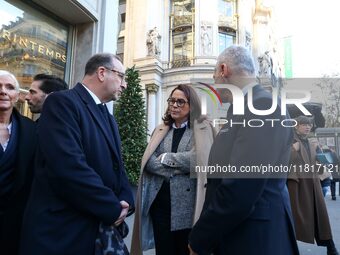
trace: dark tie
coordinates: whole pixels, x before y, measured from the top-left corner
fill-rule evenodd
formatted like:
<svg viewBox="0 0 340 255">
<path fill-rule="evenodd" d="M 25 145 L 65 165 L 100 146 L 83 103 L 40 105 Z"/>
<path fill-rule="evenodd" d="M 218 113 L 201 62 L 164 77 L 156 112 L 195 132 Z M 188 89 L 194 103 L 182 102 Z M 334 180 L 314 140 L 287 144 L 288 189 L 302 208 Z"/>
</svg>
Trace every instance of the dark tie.
<svg viewBox="0 0 340 255">
<path fill-rule="evenodd" d="M 98 106 L 103 115 L 104 118 L 108 125 L 110 126 L 110 118 L 108 110 L 106 106 L 107 105 L 102 104 L 98 104 Z"/>
<path fill-rule="evenodd" d="M 0 147 L 0 159 L 1 159 L 4 153 L 3 147 L 1 145 Z"/>
<path fill-rule="evenodd" d="M 99 108 L 102 113 L 105 120 L 106 121 L 114 140 L 115 145 L 117 148 L 119 155 L 120 153 L 118 144 L 119 136 L 119 132 L 117 124 L 114 118 L 113 119 L 107 108 L 105 104 L 97 104 Z"/>
</svg>

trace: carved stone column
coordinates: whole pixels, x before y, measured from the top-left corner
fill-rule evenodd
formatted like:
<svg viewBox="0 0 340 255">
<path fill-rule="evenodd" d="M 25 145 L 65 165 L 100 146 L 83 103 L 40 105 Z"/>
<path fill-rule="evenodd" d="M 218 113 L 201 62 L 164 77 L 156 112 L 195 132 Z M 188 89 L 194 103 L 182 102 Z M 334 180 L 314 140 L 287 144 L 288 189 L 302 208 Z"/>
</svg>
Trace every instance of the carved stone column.
<svg viewBox="0 0 340 255">
<path fill-rule="evenodd" d="M 148 130 L 150 134 L 154 129 L 156 126 L 156 94 L 158 90 L 158 85 L 154 84 L 146 84 L 147 98 L 147 103 L 148 103 L 147 108 L 147 112 Z"/>
</svg>

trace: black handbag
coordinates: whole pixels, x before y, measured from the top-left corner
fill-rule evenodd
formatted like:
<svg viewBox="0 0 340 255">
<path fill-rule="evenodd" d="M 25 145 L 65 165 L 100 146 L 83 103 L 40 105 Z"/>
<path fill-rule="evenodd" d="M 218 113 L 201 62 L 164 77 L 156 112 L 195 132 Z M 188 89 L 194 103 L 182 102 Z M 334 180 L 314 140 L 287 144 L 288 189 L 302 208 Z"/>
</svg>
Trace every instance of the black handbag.
<svg viewBox="0 0 340 255">
<path fill-rule="evenodd" d="M 98 235 L 95 244 L 95 255 L 129 255 L 129 252 L 123 240 L 128 234 L 129 230 L 128 225 L 124 222 L 117 227 L 113 226 L 105 225 L 101 223 L 99 227 Z"/>
</svg>

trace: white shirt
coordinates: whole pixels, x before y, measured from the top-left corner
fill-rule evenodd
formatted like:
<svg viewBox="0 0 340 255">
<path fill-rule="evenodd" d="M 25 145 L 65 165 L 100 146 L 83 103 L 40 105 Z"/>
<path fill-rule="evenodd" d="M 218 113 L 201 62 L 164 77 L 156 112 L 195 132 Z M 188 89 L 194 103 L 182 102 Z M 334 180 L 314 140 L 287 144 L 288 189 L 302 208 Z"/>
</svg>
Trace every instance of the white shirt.
<svg viewBox="0 0 340 255">
<path fill-rule="evenodd" d="M 7 141 L 2 145 L 3 151 L 6 151 L 7 145 L 8 147 L 9 140 L 8 138 Z M 9 137 L 10 139 L 11 133 L 12 121 L 7 127 L 8 133 L 9 133 Z"/>
<path fill-rule="evenodd" d="M 98 104 L 103 104 L 97 96 L 89 89 L 83 84 L 82 83 L 83 86 L 89 93 L 97 105 Z"/>
<path fill-rule="evenodd" d="M 186 122 L 182 123 L 180 127 L 177 127 L 174 122 L 172 125 L 172 128 L 177 129 L 186 127 L 188 125 L 188 121 L 184 121 Z"/>
</svg>

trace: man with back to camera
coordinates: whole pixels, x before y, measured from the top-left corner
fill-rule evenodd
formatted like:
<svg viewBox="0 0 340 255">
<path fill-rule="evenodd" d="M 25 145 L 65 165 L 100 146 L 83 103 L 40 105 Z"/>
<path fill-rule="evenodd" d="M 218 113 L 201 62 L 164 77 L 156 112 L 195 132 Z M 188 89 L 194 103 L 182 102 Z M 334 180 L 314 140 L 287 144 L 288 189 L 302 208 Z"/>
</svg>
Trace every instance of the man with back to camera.
<svg viewBox="0 0 340 255">
<path fill-rule="evenodd" d="M 30 87 L 29 92 L 25 97 L 25 99 L 27 102 L 31 112 L 34 113 L 41 113 L 43 105 L 45 101 L 45 100 L 50 93 L 57 91 L 66 90 L 68 87 L 65 81 L 53 75 L 42 74 L 38 74 L 34 76 L 34 77 Z"/>
<path fill-rule="evenodd" d="M 126 86 L 124 78 L 125 69 L 119 59 L 114 54 L 96 54 L 90 58 L 86 65 L 83 81 L 70 90 L 52 93 L 46 100 L 38 126 L 38 149 L 36 161 L 37 167 L 30 197 L 24 218 L 21 243 L 21 255 L 72 255 L 77 254 L 94 255 L 95 243 L 100 223 L 118 226 L 123 222 L 129 210 L 133 209 L 134 201 L 122 160 L 120 139 L 117 125 L 112 115 L 109 114 L 104 103 L 117 99 Z"/>
<path fill-rule="evenodd" d="M 286 179 L 263 176 L 235 176 L 230 179 L 226 173 L 223 179 L 208 179 L 206 198 L 204 208 L 200 217 L 191 232 L 189 239 L 189 248 L 192 255 L 196 254 L 203 255 L 207 254 L 240 255 L 295 255 L 299 254 L 295 237 L 288 192 L 286 186 Z M 262 127 L 252 127 L 247 124 L 250 119 L 287 119 L 286 115 L 282 117 L 279 105 L 275 112 L 266 116 L 261 116 L 251 113 L 248 107 L 247 96 L 245 96 L 244 115 L 233 115 L 233 105 L 229 108 L 227 118 L 229 122 L 222 127 L 211 149 L 209 159 L 209 166 L 234 166 L 240 171 L 241 166 L 280 165 L 288 165 L 292 138 L 292 129 L 284 127 L 276 123 L 273 128 L 270 122 L 265 122 Z M 216 84 L 231 84 L 238 87 L 245 95 L 251 88 L 253 92 L 252 100 L 255 109 L 262 110 L 270 109 L 272 104 L 272 95 L 256 84 L 255 71 L 253 60 L 246 48 L 239 46 L 231 46 L 223 51 L 218 58 L 215 70 L 214 78 Z M 244 118 L 246 125 L 235 124 L 231 125 L 231 121 L 241 123 Z M 237 101 L 234 95 L 233 104 Z"/>
</svg>

